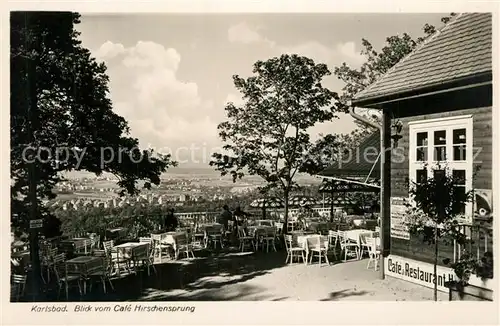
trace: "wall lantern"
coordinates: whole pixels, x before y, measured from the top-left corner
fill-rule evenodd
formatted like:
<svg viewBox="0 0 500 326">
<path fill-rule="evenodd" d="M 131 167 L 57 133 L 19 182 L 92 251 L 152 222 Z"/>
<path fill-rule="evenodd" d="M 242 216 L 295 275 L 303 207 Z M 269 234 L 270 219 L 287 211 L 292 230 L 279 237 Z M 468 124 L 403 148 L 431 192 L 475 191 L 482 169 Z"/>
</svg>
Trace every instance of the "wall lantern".
<svg viewBox="0 0 500 326">
<path fill-rule="evenodd" d="M 403 126 L 402 122 L 400 120 L 396 120 L 391 126 L 391 138 L 393 141 L 393 148 L 394 148 L 398 147 L 398 143 L 401 138 L 403 137 L 401 134 Z"/>
</svg>

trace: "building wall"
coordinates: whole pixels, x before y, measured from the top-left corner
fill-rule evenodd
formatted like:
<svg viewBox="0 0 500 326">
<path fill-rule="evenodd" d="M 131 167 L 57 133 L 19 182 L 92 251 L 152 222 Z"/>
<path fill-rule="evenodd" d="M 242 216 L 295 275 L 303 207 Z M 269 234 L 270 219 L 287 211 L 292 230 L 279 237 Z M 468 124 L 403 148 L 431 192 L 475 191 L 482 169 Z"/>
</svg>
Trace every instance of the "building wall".
<svg viewBox="0 0 500 326">
<path fill-rule="evenodd" d="M 399 197 L 408 197 L 409 171 L 409 162 L 408 158 L 409 150 L 409 122 L 454 116 L 473 115 L 473 147 L 476 154 L 474 168 L 479 167 L 473 180 L 473 189 L 492 189 L 492 103 L 491 86 L 481 88 L 417 99 L 393 104 L 383 107 L 390 110 L 393 117 L 392 121 L 400 120 L 403 124 L 402 137 L 398 143 L 398 153 L 404 153 L 404 160 L 395 163 L 396 154 L 391 161 L 391 199 Z M 408 240 L 391 236 L 391 242 L 390 253 L 396 255 L 429 263 L 433 263 L 434 257 L 434 246 L 424 243 L 418 236 L 410 235 Z M 440 243 L 438 264 L 442 264 L 444 258 L 454 259 L 454 246 L 450 244 Z M 487 241 L 481 241 L 480 250 L 484 250 L 485 246 L 492 248 L 492 238 Z M 395 211 L 395 207 L 391 206 L 391 215 Z"/>
<path fill-rule="evenodd" d="M 398 144 L 398 149 L 404 153 L 404 160 L 401 162 L 391 161 L 391 197 L 408 197 L 408 191 L 407 186 L 409 182 L 409 164 L 408 160 L 409 148 L 409 122 L 427 120 L 446 117 L 466 115 L 473 114 L 473 148 L 476 155 L 474 167 L 479 167 L 473 183 L 473 188 L 484 189 L 492 189 L 492 107 L 482 107 L 446 112 L 418 115 L 399 119 L 403 124 L 402 137 Z"/>
</svg>

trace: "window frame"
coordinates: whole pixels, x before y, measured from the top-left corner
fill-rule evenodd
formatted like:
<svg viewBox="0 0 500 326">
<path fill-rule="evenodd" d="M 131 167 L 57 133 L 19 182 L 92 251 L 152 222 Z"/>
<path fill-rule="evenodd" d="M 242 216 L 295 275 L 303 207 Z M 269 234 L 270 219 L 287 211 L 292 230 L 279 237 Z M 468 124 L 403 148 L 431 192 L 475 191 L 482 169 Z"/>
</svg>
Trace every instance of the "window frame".
<svg viewBox="0 0 500 326">
<path fill-rule="evenodd" d="M 423 170 L 426 163 L 427 177 L 432 177 L 432 169 L 440 163 L 448 166 L 450 174 L 454 170 L 464 170 L 466 178 L 465 183 L 465 190 L 470 191 L 473 186 L 472 178 L 473 176 L 473 119 L 472 115 L 463 115 L 444 118 L 428 119 L 409 122 L 409 177 L 410 181 L 416 181 L 417 174 L 417 170 Z M 466 138 L 464 143 L 466 151 L 464 160 L 453 161 L 454 150 L 453 135 L 453 131 L 459 129 L 465 129 Z M 434 149 L 436 145 L 434 143 L 434 132 L 442 130 L 446 130 L 446 158 L 442 161 L 434 161 Z M 417 134 L 423 132 L 427 132 L 427 161 L 417 161 Z M 473 215 L 473 202 L 466 203 L 465 212 L 466 222 L 471 224 Z"/>
</svg>

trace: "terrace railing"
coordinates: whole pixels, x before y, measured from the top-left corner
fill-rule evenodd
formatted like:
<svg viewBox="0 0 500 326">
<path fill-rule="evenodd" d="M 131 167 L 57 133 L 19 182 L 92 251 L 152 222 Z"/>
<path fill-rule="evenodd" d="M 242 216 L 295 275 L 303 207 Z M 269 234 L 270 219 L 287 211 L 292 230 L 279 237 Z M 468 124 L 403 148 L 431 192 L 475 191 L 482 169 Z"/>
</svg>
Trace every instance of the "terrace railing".
<svg viewBox="0 0 500 326">
<path fill-rule="evenodd" d="M 177 218 L 182 222 L 201 221 L 208 223 L 214 222 L 220 214 L 220 212 L 188 212 L 186 213 L 176 213 Z M 330 218 L 330 208 L 312 208 L 313 212 L 314 212 L 323 217 Z M 267 218 L 272 218 L 277 215 L 279 216 L 284 214 L 284 209 L 283 208 L 279 209 L 267 209 Z M 257 216 L 263 214 L 261 209 L 248 210 L 247 213 Z M 289 209 L 289 215 L 295 215 L 301 210 L 297 208 Z"/>
</svg>

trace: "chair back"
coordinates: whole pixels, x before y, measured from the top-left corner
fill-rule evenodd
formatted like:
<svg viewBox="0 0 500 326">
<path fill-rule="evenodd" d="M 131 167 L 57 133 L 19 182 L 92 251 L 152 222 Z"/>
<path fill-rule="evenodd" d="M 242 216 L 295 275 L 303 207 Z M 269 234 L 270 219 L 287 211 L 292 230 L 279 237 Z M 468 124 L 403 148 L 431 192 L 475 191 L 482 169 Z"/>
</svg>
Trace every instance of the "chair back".
<svg viewBox="0 0 500 326">
<path fill-rule="evenodd" d="M 161 242 L 163 239 L 163 235 L 161 234 L 152 234 L 151 236 L 151 240 L 155 242 Z"/>
<path fill-rule="evenodd" d="M 205 228 L 205 232 L 207 236 L 219 236 L 221 235 L 222 227 L 221 228 L 213 226 L 208 226 Z"/>
<path fill-rule="evenodd" d="M 175 242 L 177 246 L 184 246 L 188 244 L 188 237 L 187 233 L 183 233 L 175 237 Z"/>
<path fill-rule="evenodd" d="M 15 267 L 19 267 L 20 265 L 20 264 L 19 260 L 18 260 L 14 258 L 10 258 L 11 264 L 11 266 Z"/>
<path fill-rule="evenodd" d="M 139 237 L 139 242 L 142 243 L 148 243 L 149 245 L 148 247 L 149 255 L 152 256 L 154 255 L 154 250 L 155 250 L 154 246 L 154 242 L 152 237 L 141 237 L 140 239 Z"/>
<path fill-rule="evenodd" d="M 67 273 L 67 269 L 65 264 L 63 263 L 65 262 L 59 262 L 55 264 L 54 265 L 54 270 L 56 278 L 60 282 L 62 278 L 66 277 Z"/>
<path fill-rule="evenodd" d="M 150 253 L 150 243 L 142 243 L 144 244 L 133 248 L 133 257 L 136 259 L 146 259 L 149 257 Z"/>
<path fill-rule="evenodd" d="M 298 246 L 297 242 L 292 235 L 286 234 L 284 238 L 285 242 L 285 246 L 287 251 L 288 251 L 292 248 L 296 246 Z"/>
<path fill-rule="evenodd" d="M 273 226 L 273 222 L 270 220 L 259 220 L 258 223 L 259 226 Z"/>
<path fill-rule="evenodd" d="M 43 258 L 50 262 L 50 261 L 54 259 L 58 252 L 58 248 L 51 248 L 44 254 L 47 256 L 43 257 Z"/>
<path fill-rule="evenodd" d="M 277 234 L 281 234 L 283 231 L 284 223 L 282 222 L 275 222 L 275 226 L 277 231 Z"/>
<path fill-rule="evenodd" d="M 373 254 L 377 252 L 377 247 L 376 238 L 370 237 L 366 237 L 366 244 L 370 253 Z"/>
<path fill-rule="evenodd" d="M 276 228 L 272 227 L 268 227 L 264 230 L 266 230 L 266 236 L 269 237 L 275 237 L 276 235 Z"/>
<path fill-rule="evenodd" d="M 107 252 L 111 252 L 112 249 L 114 245 L 114 241 L 112 240 L 107 241 L 103 242 L 103 246 L 105 251 Z"/>
<path fill-rule="evenodd" d="M 321 247 L 326 249 L 329 248 L 329 241 L 330 243 L 328 236 L 322 235 L 320 237 L 320 243 Z"/>
<path fill-rule="evenodd" d="M 85 253 L 86 254 L 90 253 L 92 248 L 93 240 L 91 239 L 85 239 L 83 242 L 82 247 Z"/>
<path fill-rule="evenodd" d="M 267 234 L 267 230 L 262 228 L 256 228 L 254 234 L 256 238 L 263 237 L 265 237 Z"/>
<path fill-rule="evenodd" d="M 338 232 L 337 230 L 338 239 L 341 244 L 346 244 L 347 240 L 346 232 L 341 230 L 339 230 Z"/>
<path fill-rule="evenodd" d="M 367 246 L 367 238 L 371 237 L 371 233 L 361 233 L 359 239 L 361 245 L 366 246 Z"/>
<path fill-rule="evenodd" d="M 313 235 L 315 236 L 310 236 L 306 237 L 306 249 L 308 250 L 310 249 L 319 247 L 321 243 L 320 242 L 320 236 L 318 235 Z"/>
<path fill-rule="evenodd" d="M 339 233 L 338 231 L 330 230 L 329 229 L 328 234 L 329 236 L 335 238 L 337 238 Z"/>
<path fill-rule="evenodd" d="M 12 283 L 15 284 L 20 284 L 24 285 L 25 284 L 27 279 L 27 275 L 21 275 L 16 274 L 12 275 Z"/>
<path fill-rule="evenodd" d="M 245 231 L 243 227 L 238 227 L 237 229 L 237 233 L 239 238 L 245 237 L 246 235 Z"/>
<path fill-rule="evenodd" d="M 58 254 L 53 257 L 53 263 L 55 264 L 59 264 L 64 262 L 66 258 L 66 257 L 65 253 L 60 253 L 62 254 Z"/>
<path fill-rule="evenodd" d="M 91 248 L 99 248 L 100 242 L 100 235 L 94 234 L 92 234 L 90 240 L 91 238 L 91 245 L 90 243 Z"/>
<path fill-rule="evenodd" d="M 110 254 L 104 250 L 95 250 L 93 254 L 93 255 L 97 257 L 101 257 L 103 260 L 103 268 L 107 273 L 112 265 L 111 263 L 112 259 Z"/>
</svg>

